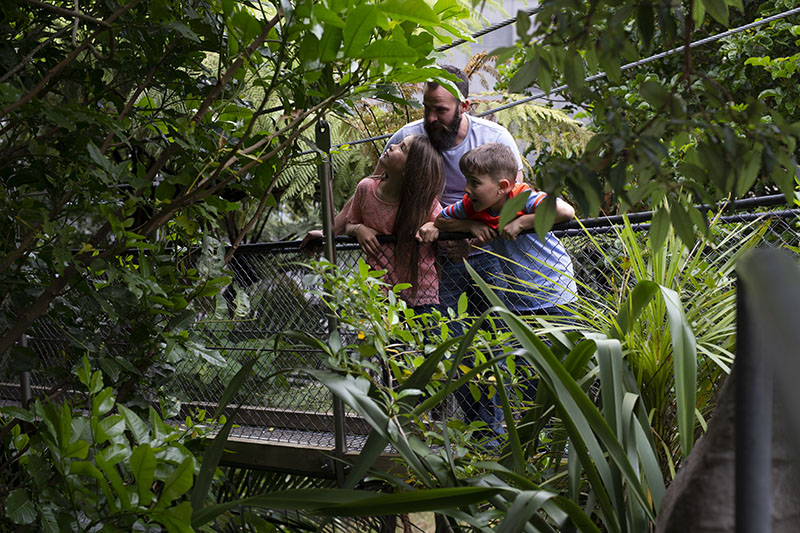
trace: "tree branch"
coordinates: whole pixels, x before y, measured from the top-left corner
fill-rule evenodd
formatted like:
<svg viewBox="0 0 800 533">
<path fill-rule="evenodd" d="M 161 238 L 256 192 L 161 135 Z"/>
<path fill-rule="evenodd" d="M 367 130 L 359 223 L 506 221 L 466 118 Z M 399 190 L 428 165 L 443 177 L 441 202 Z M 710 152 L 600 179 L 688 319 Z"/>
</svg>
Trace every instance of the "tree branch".
<svg viewBox="0 0 800 533">
<path fill-rule="evenodd" d="M 111 28 L 109 20 L 100 20 L 84 14 L 79 11 L 66 9 L 43 2 L 39 0 L 23 0 L 27 3 L 51 11 L 69 18 L 75 18 L 97 25 L 99 25 L 105 28 Z"/>
<path fill-rule="evenodd" d="M 108 29 L 111 23 L 123 14 L 134 7 L 141 0 L 132 0 L 104 20 L 107 25 L 96 31 L 57 65 L 50 70 L 36 86 L 25 95 L 4 109 L 0 110 L 0 118 L 14 111 L 38 95 L 50 81 L 70 63 L 76 59 L 83 51 L 90 47 L 93 40 Z"/>
</svg>

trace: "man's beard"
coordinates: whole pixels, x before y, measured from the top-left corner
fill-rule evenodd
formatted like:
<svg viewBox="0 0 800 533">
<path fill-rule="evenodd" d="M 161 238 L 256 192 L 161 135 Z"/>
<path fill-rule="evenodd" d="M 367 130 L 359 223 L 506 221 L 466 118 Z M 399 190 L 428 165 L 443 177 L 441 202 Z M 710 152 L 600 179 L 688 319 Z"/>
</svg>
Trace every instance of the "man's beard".
<svg viewBox="0 0 800 533">
<path fill-rule="evenodd" d="M 438 121 L 434 123 L 424 121 L 424 129 L 428 136 L 432 146 L 438 151 L 441 152 L 455 146 L 459 131 L 459 127 L 461 122 L 461 113 L 459 108 L 456 109 L 453 119 L 447 124 Z"/>
</svg>

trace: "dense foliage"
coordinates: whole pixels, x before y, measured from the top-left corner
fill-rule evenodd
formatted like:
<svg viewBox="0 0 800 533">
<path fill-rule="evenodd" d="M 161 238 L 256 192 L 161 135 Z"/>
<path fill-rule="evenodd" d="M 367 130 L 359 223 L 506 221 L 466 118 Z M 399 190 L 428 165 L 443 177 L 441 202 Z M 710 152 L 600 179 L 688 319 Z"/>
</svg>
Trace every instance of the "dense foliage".
<svg viewBox="0 0 800 533">
<path fill-rule="evenodd" d="M 136 347 L 136 353 L 104 362 L 102 368 L 114 370 L 114 379 L 138 381 L 155 360 L 193 354 L 184 330 L 197 314 L 194 301 L 218 293 L 230 280 L 220 272 L 221 263 L 206 268 L 185 259 L 197 251 L 216 258 L 214 236 L 235 245 L 279 194 L 276 184 L 293 152 L 314 146 L 307 131 L 325 111 L 344 108 L 351 99 L 382 96 L 385 79 L 418 82 L 436 74 L 430 54 L 434 40 L 460 34 L 456 22 L 464 10 L 456 4 L 432 9 L 423 2 L 393 1 L 377 5 L 343 1 L 264 3 L 157 1 L 134 0 L 123 5 L 101 1 L 82 4 L 79 15 L 72 12 L 72 4 L 3 3 L 0 158 L 3 245 L 0 266 L 0 353 L 6 353 L 38 318 L 56 305 L 60 324 L 95 322 L 73 338 L 73 348 L 101 356 L 90 337 L 111 335 Z M 257 206 L 249 218 L 236 224 L 231 214 L 249 201 Z M 80 317 L 81 308 L 60 298 L 67 292 L 79 294 L 89 318 Z M 23 367 L 31 354 L 19 352 Z"/>
<path fill-rule="evenodd" d="M 533 85 L 546 92 L 556 86 L 565 88 L 565 99 L 586 111 L 597 133 L 582 156 L 576 159 L 552 158 L 540 169 L 544 188 L 551 191 L 568 190 L 586 214 L 635 208 L 657 208 L 666 200 L 668 207 L 658 210 L 653 229 L 660 242 L 671 222 L 685 242 L 694 242 L 693 227 L 706 230 L 705 214 L 690 207 L 693 203 L 708 203 L 728 197 L 742 197 L 751 192 L 780 191 L 792 202 L 797 181 L 797 151 L 798 128 L 793 111 L 797 99 L 796 84 L 791 81 L 796 65 L 797 24 L 790 17 L 692 49 L 687 45 L 765 16 L 784 13 L 797 6 L 791 1 L 694 0 L 686 3 L 552 0 L 541 3 L 542 10 L 531 20 L 521 16 L 516 23 L 519 40 L 515 48 L 499 51 L 502 57 L 515 56 L 516 66 L 508 87 L 515 91 Z M 652 55 L 674 49 L 678 51 L 652 61 L 641 61 Z"/>
<path fill-rule="evenodd" d="M 82 2 L 23 0 L 0 5 L 0 233 L 0 368 L 47 375 L 51 396 L 68 389 L 85 391 L 85 398 L 36 402 L 27 409 L 3 409 L 0 464 L 2 520 L 39 529 L 160 527 L 177 531 L 206 525 L 243 502 L 213 502 L 210 489 L 230 420 L 200 461 L 191 448 L 194 434 L 167 428 L 151 405 L 162 394 L 176 365 L 188 359 L 219 367 L 227 362 L 190 327 L 200 319 L 234 316 L 248 303 L 224 268 L 227 258 L 267 211 L 302 185 L 291 178 L 293 166 L 310 164 L 292 156 L 315 148 L 312 128 L 326 112 L 352 118 L 365 99 L 381 99 L 404 109 L 409 85 L 447 76 L 435 67 L 434 46 L 462 35 L 469 3 L 455 0 L 283 0 L 271 2 L 222 0 L 98 0 Z M 418 495 L 369 499 L 353 491 L 251 495 L 245 505 L 308 510 L 321 515 L 379 513 L 404 509 L 446 509 L 451 523 L 482 529 L 561 528 L 642 530 L 655 520 L 666 474 L 690 451 L 698 424 L 694 406 L 706 412 L 709 391 L 729 360 L 731 294 L 727 280 L 697 278 L 703 259 L 692 254 L 698 228 L 716 237 L 705 216 L 690 204 L 777 190 L 790 199 L 796 195 L 798 126 L 796 122 L 799 26 L 788 18 L 644 65 L 624 66 L 656 53 L 795 6 L 791 0 L 694 0 L 688 1 L 544 0 L 534 19 L 519 15 L 517 47 L 500 51 L 511 92 L 566 86 L 571 104 L 584 110 L 596 134 L 583 151 L 545 149 L 534 179 L 547 192 L 567 191 L 585 214 L 642 207 L 657 208 L 647 250 L 625 241 L 632 262 L 609 297 L 586 301 L 583 334 L 520 320 L 502 309 L 478 319 L 463 339 L 450 339 L 442 324 L 432 330 L 406 329 L 416 320 L 363 269 L 351 279 L 334 272 L 328 297 L 336 312 L 366 313 L 368 340 L 356 348 L 363 357 L 356 366 L 338 337 L 305 340 L 329 355 L 331 370 L 313 374 L 367 420 L 375 430 L 348 484 L 353 487 L 388 442 L 403 453 L 410 480 L 387 480 Z M 455 384 L 491 374 L 506 409 L 509 432 L 504 462 L 482 462 L 462 424 L 431 427 L 424 416 Z M 501 380 L 518 378 L 496 366 L 505 352 L 457 376 L 459 358 L 472 349 L 506 347 L 488 334 L 498 315 L 507 322 L 519 356 L 542 380 L 535 407 L 515 417 Z M 59 335 L 58 364 L 46 363 L 23 342 L 25 334 L 44 323 Z M 371 379 L 369 360 L 381 355 L 400 384 L 395 390 Z M 396 338 L 420 346 L 427 357 L 391 358 L 386 346 Z M 529 126 L 549 112 L 526 114 L 521 108 L 508 116 L 522 122 L 516 133 L 543 135 Z M 706 363 L 698 404 L 697 349 Z M 721 317 L 718 329 L 702 322 L 710 307 Z M 600 388 L 600 409 L 587 392 L 595 382 Z M 234 380 L 234 391 L 252 367 L 248 361 Z M 668 323 L 669 341 L 651 336 Z M 724 258 L 719 272 L 730 272 L 733 262 Z M 547 203 L 538 218 L 548 225 Z M 706 295 L 724 287 L 721 298 Z"/>
<path fill-rule="evenodd" d="M 127 405 L 142 408 L 157 400 L 176 365 L 187 359 L 225 365 L 220 353 L 207 348 L 190 326 L 210 309 L 235 314 L 239 303 L 225 266 L 224 240 L 234 247 L 282 193 L 277 181 L 298 151 L 314 148 L 313 127 L 325 111 L 343 111 L 357 98 L 386 96 L 387 80 L 415 83 L 440 75 L 431 52 L 435 42 L 462 36 L 461 19 L 470 14 L 459 2 L 432 7 L 421 0 L 392 0 L 378 4 L 346 0 L 275 2 L 152 0 L 68 2 L 27 1 L 0 4 L 0 230 L 6 237 L 0 244 L 0 350 L 4 372 L 34 371 L 55 395 L 79 382 L 74 371 L 83 355 L 116 389 L 97 416 L 110 420 Z M 41 457 L 45 463 L 67 446 L 77 459 L 84 457 L 84 429 L 58 433 L 55 445 L 19 443 L 11 429 L 23 420 L 49 416 L 54 408 L 72 412 L 72 401 L 6 419 L 0 475 L 8 476 L 0 491 L 5 510 L 27 503 L 22 492 L 11 493 L 19 481 L 10 470 L 28 455 Z M 66 342 L 57 346 L 57 364 L 19 342 L 34 327 L 45 327 Z M 85 477 L 107 477 L 121 465 L 122 453 L 97 453 L 109 470 L 62 473 L 70 487 Z M 134 505 L 125 491 L 103 495 L 112 513 L 120 510 L 118 497 Z M 170 507 L 171 501 L 150 498 L 144 505 L 154 512 Z M 30 523 L 29 517 L 5 513 L 19 523 Z M 185 502 L 177 501 L 181 518 L 187 518 Z M 166 462 L 158 475 L 169 474 Z M 73 415 L 76 425 L 87 419 Z"/>
</svg>

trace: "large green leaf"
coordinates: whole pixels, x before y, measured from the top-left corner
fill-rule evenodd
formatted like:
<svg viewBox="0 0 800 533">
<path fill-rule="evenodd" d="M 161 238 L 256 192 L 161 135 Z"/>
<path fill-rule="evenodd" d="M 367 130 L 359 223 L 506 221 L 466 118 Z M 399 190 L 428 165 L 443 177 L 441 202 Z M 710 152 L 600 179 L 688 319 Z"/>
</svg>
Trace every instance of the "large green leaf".
<svg viewBox="0 0 800 533">
<path fill-rule="evenodd" d="M 130 449 L 125 446 L 115 445 L 104 449 L 95 455 L 94 459 L 97 464 L 105 475 L 118 497 L 120 504 L 122 510 L 129 510 L 132 505 L 129 491 L 116 468 L 116 464 L 130 456 Z"/>
<path fill-rule="evenodd" d="M 498 488 L 458 487 L 375 495 L 367 492 L 347 489 L 298 489 L 279 491 L 207 507 L 194 511 L 191 524 L 195 527 L 208 523 L 217 516 L 231 509 L 242 506 L 248 506 L 272 509 L 306 510 L 318 514 L 336 516 L 368 516 L 437 510 L 486 501 L 491 496 L 498 493 Z"/>
<path fill-rule="evenodd" d="M 195 461 L 193 457 L 188 457 L 172 471 L 164 482 L 163 488 L 155 508 L 164 509 L 176 499 L 184 495 L 191 488 L 194 477 L 194 469 Z"/>
<path fill-rule="evenodd" d="M 693 445 L 695 421 L 697 358 L 696 341 L 690 325 L 685 316 L 681 302 L 676 292 L 667 287 L 658 286 L 667 309 L 667 315 L 672 340 L 678 422 L 680 433 L 681 449 L 684 457 L 688 457 Z"/>
<path fill-rule="evenodd" d="M 130 458 L 130 465 L 135 480 L 139 498 L 139 505 L 148 506 L 154 497 L 151 487 L 155 479 L 155 472 L 157 463 L 153 449 L 146 442 L 133 448 Z"/>
<path fill-rule="evenodd" d="M 146 423 L 134 412 L 123 405 L 118 405 L 117 407 L 120 414 L 124 420 L 126 426 L 131 433 L 136 444 L 149 444 L 149 429 Z"/>
<path fill-rule="evenodd" d="M 19 488 L 12 491 L 7 497 L 5 503 L 5 516 L 15 524 L 22 525 L 32 524 L 36 520 L 38 513 L 36 507 L 29 494 L 26 490 Z"/>
<path fill-rule="evenodd" d="M 387 15 L 394 20 L 406 20 L 423 25 L 440 23 L 439 18 L 424 0 L 386 0 L 379 5 L 380 9 Z"/>
<path fill-rule="evenodd" d="M 352 57 L 358 57 L 366 46 L 377 23 L 377 6 L 368 4 L 361 4 L 348 13 L 343 34 L 343 53 L 345 58 Z"/>
<path fill-rule="evenodd" d="M 320 507 L 314 510 L 315 514 L 334 516 L 370 516 L 444 510 L 485 502 L 492 496 L 498 493 L 499 489 L 476 487 L 452 487 L 450 488 L 438 488 L 409 492 L 403 492 L 391 494 L 381 494 L 365 497 L 358 500 Z"/>
</svg>

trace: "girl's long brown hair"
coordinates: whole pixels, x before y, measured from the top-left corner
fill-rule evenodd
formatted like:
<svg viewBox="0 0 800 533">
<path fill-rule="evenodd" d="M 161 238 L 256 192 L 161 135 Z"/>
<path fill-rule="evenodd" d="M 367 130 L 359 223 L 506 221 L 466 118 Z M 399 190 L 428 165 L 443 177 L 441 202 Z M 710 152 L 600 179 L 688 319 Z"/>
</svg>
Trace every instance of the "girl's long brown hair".
<svg viewBox="0 0 800 533">
<path fill-rule="evenodd" d="M 409 146 L 404 174 L 405 178 L 403 185 L 396 218 L 394 223 L 393 232 L 397 239 L 395 251 L 395 260 L 398 266 L 405 266 L 410 276 L 410 280 L 403 280 L 412 284 L 411 294 L 416 296 L 419 274 L 420 248 L 414 237 L 417 231 L 429 218 L 433 203 L 443 190 L 445 180 L 443 160 L 441 156 L 433 147 L 426 136 L 415 135 Z"/>
</svg>

